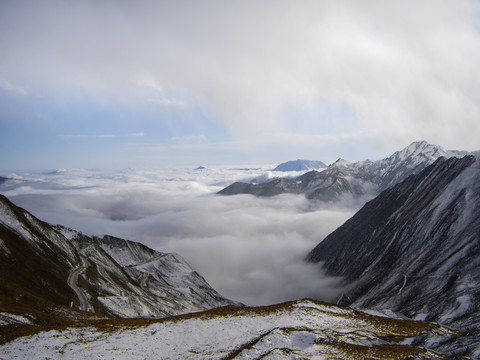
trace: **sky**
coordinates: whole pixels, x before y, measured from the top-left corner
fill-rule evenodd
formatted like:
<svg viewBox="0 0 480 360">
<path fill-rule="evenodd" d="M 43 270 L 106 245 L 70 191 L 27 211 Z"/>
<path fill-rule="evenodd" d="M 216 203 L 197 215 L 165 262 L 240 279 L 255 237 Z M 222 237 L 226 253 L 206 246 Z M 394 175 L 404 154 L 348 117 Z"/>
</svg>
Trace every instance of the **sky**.
<svg viewBox="0 0 480 360">
<path fill-rule="evenodd" d="M 425 140 L 448 149 L 480 150 L 480 77 L 476 76 L 480 62 L 480 2 L 471 0 L 366 1 L 281 1 L 139 1 L 107 0 L 103 1 L 1 0 L 0 8 L 0 170 L 76 168 L 161 168 L 167 166 L 203 166 L 238 164 L 272 164 L 299 158 L 332 162 L 341 157 L 350 161 L 383 158 L 417 140 Z"/>
</svg>

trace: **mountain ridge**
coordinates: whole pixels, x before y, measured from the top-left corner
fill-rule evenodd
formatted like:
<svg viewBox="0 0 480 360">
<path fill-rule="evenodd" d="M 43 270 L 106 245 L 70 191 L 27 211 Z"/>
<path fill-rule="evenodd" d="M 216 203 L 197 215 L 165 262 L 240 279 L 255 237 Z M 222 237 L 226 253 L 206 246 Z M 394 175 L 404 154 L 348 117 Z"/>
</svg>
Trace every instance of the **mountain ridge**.
<svg viewBox="0 0 480 360">
<path fill-rule="evenodd" d="M 433 348 L 454 356 L 480 356 L 480 332 L 477 325 L 480 321 L 479 292 L 480 244 L 480 210 L 477 205 L 480 201 L 480 163 L 473 155 L 460 158 L 440 158 L 421 172 L 386 190 L 369 202 L 344 224 L 319 243 L 307 256 L 307 262 L 323 262 L 323 266 L 329 275 L 343 276 L 348 286 L 339 303 L 360 308 L 388 309 L 403 313 L 410 317 L 441 322 L 465 332 L 466 336 L 454 344 L 447 341 L 434 344 Z"/>
<path fill-rule="evenodd" d="M 335 202 L 346 198 L 363 201 L 372 198 L 387 188 L 401 181 L 410 175 L 419 172 L 440 157 L 449 157 L 466 155 L 469 153 L 462 151 L 445 151 L 439 146 L 430 144 L 425 141 L 419 141 L 411 144 L 402 150 L 396 152 L 387 158 L 375 161 L 364 161 L 352 163 L 339 159 L 324 170 L 320 172 L 314 170 L 292 179 L 284 178 L 278 178 L 268 182 L 260 183 L 254 183 L 236 182 L 219 191 L 218 194 L 223 195 L 250 194 L 257 196 L 273 196 L 285 193 L 298 194 L 304 194 L 308 199 L 329 202 Z"/>
<path fill-rule="evenodd" d="M 161 317 L 208 309 L 219 306 L 238 304 L 221 296 L 196 272 L 192 270 L 184 260 L 175 255 L 157 252 L 141 244 L 107 236 L 103 239 L 87 236 L 59 226 L 54 227 L 37 219 L 25 210 L 17 207 L 5 197 L 0 194 L 0 262 L 1 278 L 0 285 L 3 295 L 1 299 L 2 314 L 27 314 L 32 323 L 43 324 L 52 322 L 61 323 L 71 319 L 117 317 Z M 107 247 L 114 242 L 127 244 L 123 251 Z M 16 324 L 15 317 L 3 316 L 3 323 Z M 157 261 L 147 269 L 137 265 L 148 261 Z M 122 265 L 115 258 L 121 261 L 128 258 L 132 263 Z M 72 240 L 61 234 L 62 229 Z M 162 261 L 157 260 L 162 255 Z"/>
</svg>

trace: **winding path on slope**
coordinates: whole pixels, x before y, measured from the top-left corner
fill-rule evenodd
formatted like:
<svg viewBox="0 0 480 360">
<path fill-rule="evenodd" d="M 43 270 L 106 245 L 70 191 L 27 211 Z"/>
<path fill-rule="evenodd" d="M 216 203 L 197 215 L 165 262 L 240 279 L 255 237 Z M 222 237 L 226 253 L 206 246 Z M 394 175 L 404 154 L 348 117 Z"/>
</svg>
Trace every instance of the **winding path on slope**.
<svg viewBox="0 0 480 360">
<path fill-rule="evenodd" d="M 87 267 L 84 263 L 83 265 L 71 271 L 67 280 L 68 285 L 73 289 L 77 296 L 79 300 L 80 305 L 80 309 L 84 311 L 92 311 L 93 313 L 93 310 L 88 302 L 87 298 L 83 290 L 79 288 L 77 283 L 78 281 L 78 276 L 86 270 Z"/>
</svg>

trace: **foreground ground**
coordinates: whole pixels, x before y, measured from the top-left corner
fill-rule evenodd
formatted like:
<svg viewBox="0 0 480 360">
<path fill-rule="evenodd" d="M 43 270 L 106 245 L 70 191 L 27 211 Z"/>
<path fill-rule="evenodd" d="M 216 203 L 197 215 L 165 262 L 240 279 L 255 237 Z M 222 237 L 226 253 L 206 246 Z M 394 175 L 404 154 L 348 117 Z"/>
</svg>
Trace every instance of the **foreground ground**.
<svg viewBox="0 0 480 360">
<path fill-rule="evenodd" d="M 432 342 L 459 335 L 453 331 L 432 323 L 389 318 L 382 316 L 375 316 L 325 303 L 308 300 L 302 300 L 273 306 L 246 308 L 233 306 L 158 320 L 135 319 L 93 321 L 49 330 L 25 326 L 17 329 L 19 337 L 13 340 L 3 336 L 4 343 L 0 347 L 0 359 L 43 359 L 64 357 L 70 359 L 98 358 L 109 359 L 178 359 L 182 358 L 195 359 L 299 359 L 303 358 L 318 359 L 444 359 L 442 355 L 425 349 L 409 345 L 415 338 L 429 336 Z"/>
</svg>

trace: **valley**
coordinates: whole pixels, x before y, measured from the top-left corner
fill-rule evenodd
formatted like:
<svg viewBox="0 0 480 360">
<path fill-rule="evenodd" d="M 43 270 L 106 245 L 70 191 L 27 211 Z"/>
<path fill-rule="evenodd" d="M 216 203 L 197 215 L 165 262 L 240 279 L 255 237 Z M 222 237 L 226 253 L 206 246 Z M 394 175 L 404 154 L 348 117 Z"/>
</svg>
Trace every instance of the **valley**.
<svg viewBox="0 0 480 360">
<path fill-rule="evenodd" d="M 253 204 L 279 204 L 291 197 L 304 209 L 296 219 L 316 218 L 334 204 L 344 204 L 345 197 L 354 197 L 356 206 L 365 198 L 371 198 L 358 212 L 319 243 L 303 253 L 304 262 L 288 264 L 282 274 L 270 273 L 265 280 L 282 277 L 281 283 L 271 282 L 270 289 L 286 284 L 290 298 L 260 306 L 250 306 L 233 297 L 223 297 L 178 254 L 157 251 L 141 243 L 109 235 L 89 235 L 62 225 L 50 225 L 1 196 L 0 243 L 2 296 L 0 306 L 0 358 L 36 358 L 32 346 L 46 359 L 62 354 L 73 359 L 85 356 L 112 358 L 143 358 L 144 354 L 168 359 L 183 358 L 254 359 L 258 358 L 379 359 L 439 359 L 463 356 L 475 358 L 480 355 L 479 341 L 476 273 L 480 214 L 477 215 L 479 166 L 475 154 L 448 158 L 444 155 L 465 155 L 460 152 L 446 152 L 435 146 L 420 141 L 386 159 L 375 162 L 349 164 L 338 161 L 317 174 L 306 173 L 302 179 L 325 173 L 330 179 L 314 184 L 345 183 L 342 188 L 322 187 L 295 194 L 279 194 L 266 199 L 246 194 L 229 197 L 214 195 L 215 203 L 247 200 Z M 18 195 L 28 180 L 3 187 Z M 294 289 L 317 289 L 308 300 Z M 326 202 L 309 194 L 334 191 Z M 292 172 L 277 181 L 301 183 Z M 193 341 L 179 343 L 186 333 Z M 260 268 L 250 269 L 261 279 Z M 318 240 L 319 232 L 314 232 L 311 241 Z M 337 304 L 321 302 L 326 297 Z M 259 179 L 258 168 L 251 180 Z M 291 240 L 291 231 L 284 236 Z"/>
</svg>

